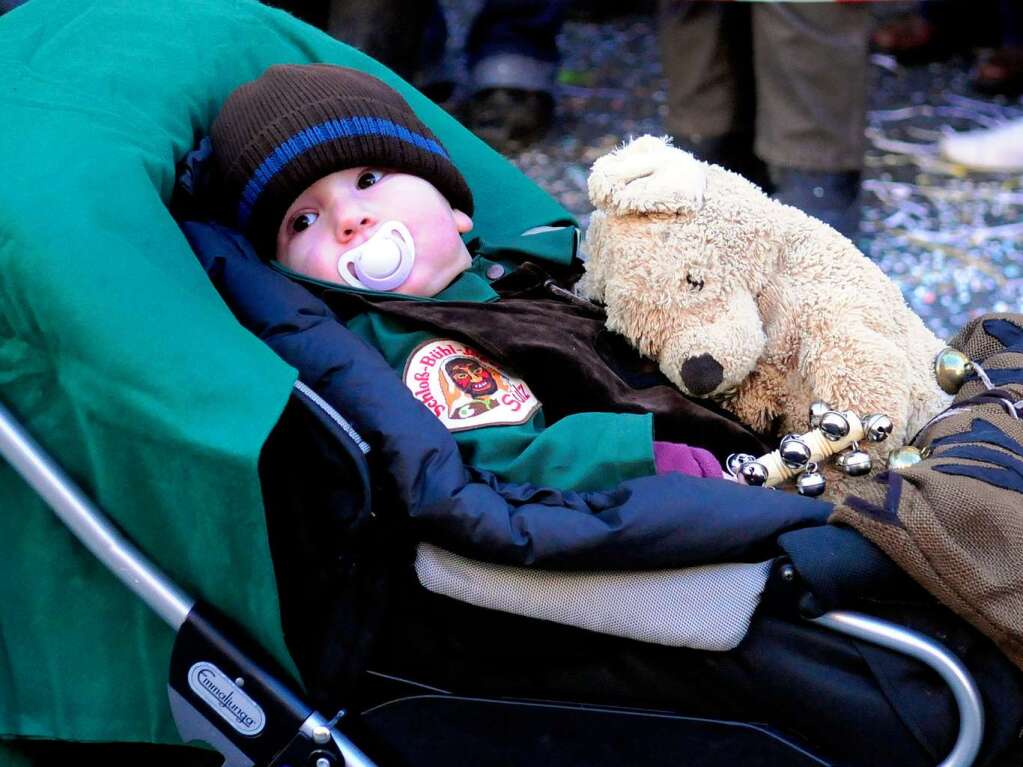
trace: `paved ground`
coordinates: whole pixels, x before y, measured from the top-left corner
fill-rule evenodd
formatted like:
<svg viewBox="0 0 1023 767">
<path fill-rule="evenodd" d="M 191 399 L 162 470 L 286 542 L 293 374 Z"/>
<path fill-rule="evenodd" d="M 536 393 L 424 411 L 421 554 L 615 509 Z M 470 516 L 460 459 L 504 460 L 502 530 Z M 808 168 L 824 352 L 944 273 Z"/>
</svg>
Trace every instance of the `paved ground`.
<svg viewBox="0 0 1023 767">
<path fill-rule="evenodd" d="M 1023 310 L 1023 180 L 1019 176 L 970 174 L 935 157 L 934 144 L 944 126 L 960 130 L 989 125 L 1023 113 L 1023 102 L 992 101 L 970 91 L 968 73 L 970 62 L 962 58 L 931 66 L 904 67 L 883 56 L 872 58 L 873 96 L 868 131 L 870 144 L 865 167 L 863 232 L 857 244 L 900 284 L 908 302 L 938 335 L 948 336 L 967 319 L 987 310 Z M 591 208 L 585 195 L 585 181 L 591 162 L 630 135 L 664 134 L 665 84 L 658 61 L 653 21 L 649 15 L 635 15 L 604 23 L 568 22 L 560 39 L 564 62 L 558 94 L 557 125 L 541 144 L 511 158 L 520 168 L 546 188 L 585 223 Z M 448 0 L 456 36 L 473 0 Z"/>
</svg>

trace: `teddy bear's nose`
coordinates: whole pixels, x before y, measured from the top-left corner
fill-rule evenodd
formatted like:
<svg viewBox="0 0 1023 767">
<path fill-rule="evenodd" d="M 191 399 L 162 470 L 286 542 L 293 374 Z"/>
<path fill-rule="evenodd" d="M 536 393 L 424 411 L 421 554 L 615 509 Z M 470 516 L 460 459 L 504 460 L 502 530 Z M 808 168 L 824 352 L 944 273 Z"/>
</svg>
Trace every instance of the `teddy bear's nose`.
<svg viewBox="0 0 1023 767">
<path fill-rule="evenodd" d="M 700 396 L 711 392 L 720 385 L 723 379 L 723 367 L 709 354 L 705 353 L 686 360 L 682 365 L 680 371 L 682 380 L 687 390 L 695 396 Z"/>
</svg>

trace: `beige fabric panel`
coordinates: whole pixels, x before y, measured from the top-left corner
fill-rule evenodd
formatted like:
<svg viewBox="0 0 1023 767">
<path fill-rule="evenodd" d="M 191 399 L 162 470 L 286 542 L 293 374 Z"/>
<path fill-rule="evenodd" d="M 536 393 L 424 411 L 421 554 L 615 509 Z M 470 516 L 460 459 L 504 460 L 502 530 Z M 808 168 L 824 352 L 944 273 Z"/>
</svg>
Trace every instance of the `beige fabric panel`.
<svg viewBox="0 0 1023 767">
<path fill-rule="evenodd" d="M 420 583 L 428 590 L 481 607 L 569 625 L 601 633 L 669 646 L 718 651 L 731 650 L 744 638 L 770 572 L 770 561 L 752 564 L 727 564 L 667 570 L 628 572 L 569 572 L 531 569 L 474 561 L 424 542 L 418 549 L 415 565 Z"/>
</svg>

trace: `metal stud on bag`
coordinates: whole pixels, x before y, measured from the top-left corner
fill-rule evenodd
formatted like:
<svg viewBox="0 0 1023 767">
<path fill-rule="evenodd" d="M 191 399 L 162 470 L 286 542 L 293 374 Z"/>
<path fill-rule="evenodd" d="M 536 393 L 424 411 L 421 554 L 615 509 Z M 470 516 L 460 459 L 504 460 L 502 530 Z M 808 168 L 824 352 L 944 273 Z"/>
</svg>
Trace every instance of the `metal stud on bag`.
<svg viewBox="0 0 1023 767">
<path fill-rule="evenodd" d="M 956 394 L 966 380 L 974 371 L 974 366 L 968 357 L 960 351 L 950 347 L 946 347 L 936 356 L 934 364 L 935 374 L 939 387 L 948 394 Z"/>
<path fill-rule="evenodd" d="M 923 455 L 920 450 L 912 446 L 905 446 L 889 452 L 887 463 L 888 470 L 896 470 L 908 468 L 918 463 L 923 459 Z"/>
</svg>

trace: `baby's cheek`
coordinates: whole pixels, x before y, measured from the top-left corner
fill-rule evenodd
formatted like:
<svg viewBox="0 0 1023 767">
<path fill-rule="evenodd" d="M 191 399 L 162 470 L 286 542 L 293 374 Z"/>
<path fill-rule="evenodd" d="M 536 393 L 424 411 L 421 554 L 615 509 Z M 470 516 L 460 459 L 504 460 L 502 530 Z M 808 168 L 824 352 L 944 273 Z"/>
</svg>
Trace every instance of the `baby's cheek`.
<svg viewBox="0 0 1023 767">
<path fill-rule="evenodd" d="M 399 286 L 391 291 L 392 292 L 404 295 L 427 297 L 434 295 L 436 291 L 431 290 L 431 286 L 429 277 L 425 275 L 424 271 L 414 267 L 408 278 Z"/>
<path fill-rule="evenodd" d="M 339 277 L 337 270 L 337 259 L 334 248 L 327 247 L 323 242 L 313 242 L 303 254 L 301 262 L 303 267 L 303 273 L 314 278 L 329 281 L 337 281 Z"/>
<path fill-rule="evenodd" d="M 317 263 L 314 269 L 310 270 L 309 276 L 321 280 L 331 282 L 338 282 L 340 278 L 338 271 L 330 265 L 322 263 Z"/>
<path fill-rule="evenodd" d="M 445 267 L 447 259 L 448 246 L 441 238 L 429 234 L 420 238 L 415 241 L 415 264 L 413 272 L 424 270 L 432 272 Z"/>
</svg>

